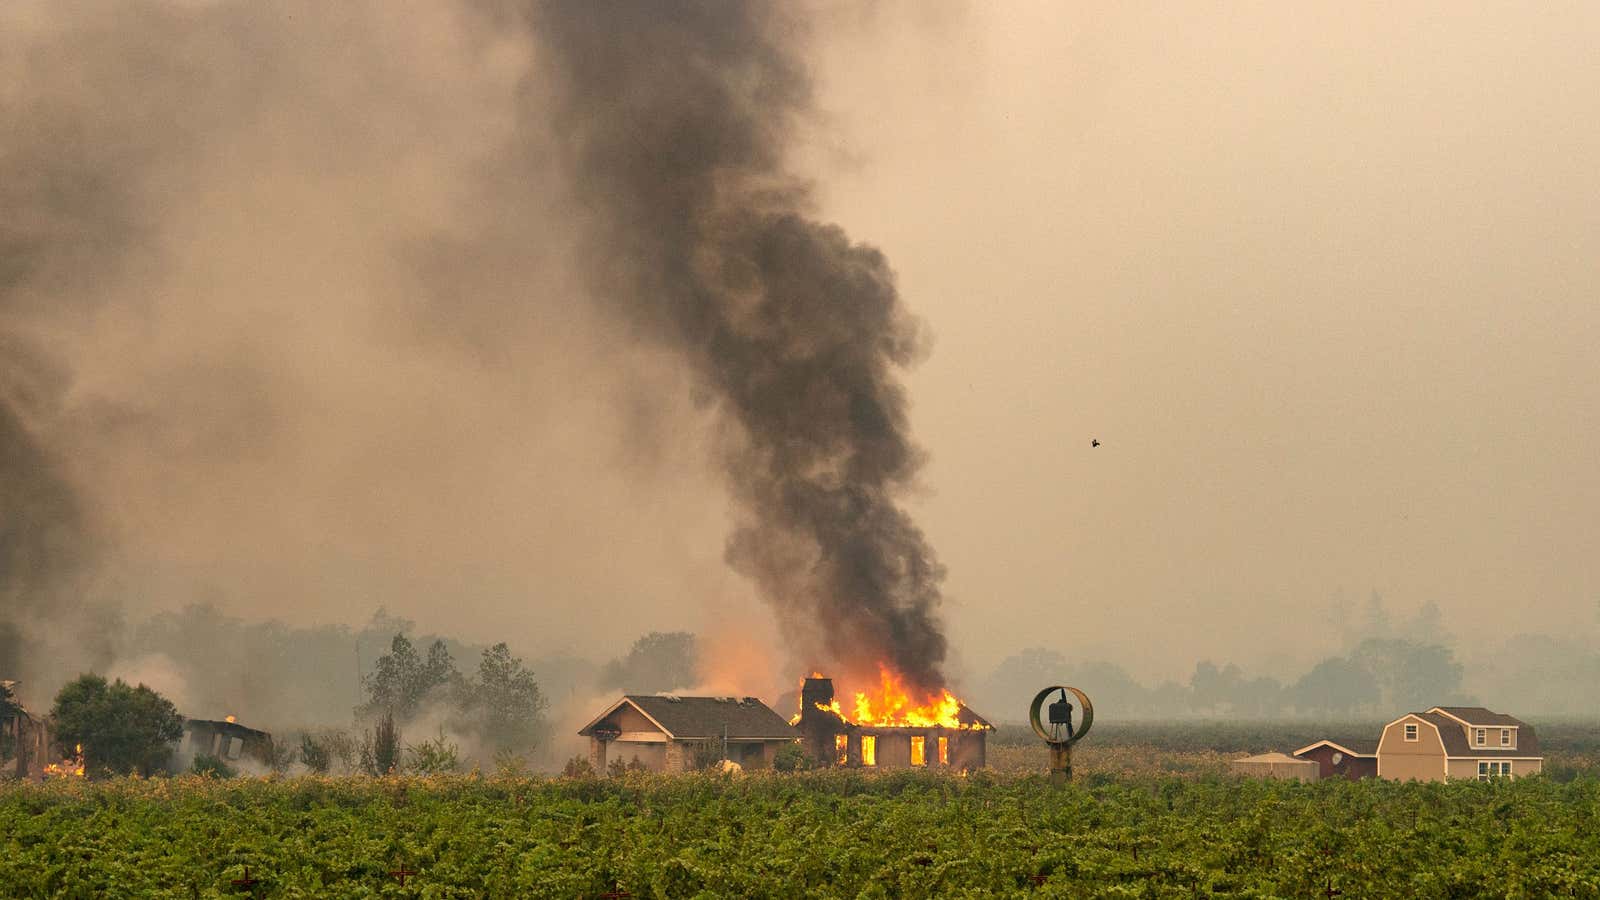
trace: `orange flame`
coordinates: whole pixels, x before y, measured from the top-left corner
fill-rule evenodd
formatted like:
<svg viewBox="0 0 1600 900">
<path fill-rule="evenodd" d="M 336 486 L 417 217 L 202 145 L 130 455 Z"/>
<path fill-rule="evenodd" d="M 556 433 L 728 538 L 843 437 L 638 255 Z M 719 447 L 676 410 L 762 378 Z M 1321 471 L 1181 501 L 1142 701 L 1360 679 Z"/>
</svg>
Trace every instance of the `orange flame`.
<svg viewBox="0 0 1600 900">
<path fill-rule="evenodd" d="M 225 717 L 225 722 L 230 723 L 235 723 L 236 719 L 234 715 L 229 715 Z"/>
<path fill-rule="evenodd" d="M 65 758 L 58 764 L 53 763 L 43 767 L 43 774 L 46 778 L 53 777 L 85 777 L 85 768 L 81 742 L 75 746 L 75 758 Z"/>
<path fill-rule="evenodd" d="M 871 690 L 854 692 L 854 717 L 846 716 L 836 698 L 830 705 L 816 704 L 819 709 L 837 715 L 843 721 L 880 727 L 936 727 L 967 730 L 982 730 L 987 726 L 974 722 L 963 722 L 960 717 L 965 705 L 949 691 L 944 689 L 915 698 L 902 677 L 888 666 L 879 663 L 879 683 Z M 825 677 L 818 673 L 813 673 L 812 677 Z M 798 722 L 798 714 L 790 723 Z"/>
<path fill-rule="evenodd" d="M 901 677 L 887 666 L 879 663 L 880 682 L 875 691 L 858 691 L 855 695 L 855 721 L 859 724 L 882 726 L 939 727 L 959 729 L 974 727 L 960 722 L 961 702 L 947 690 L 943 689 L 934 694 L 924 695 L 919 703 L 914 700 Z"/>
</svg>

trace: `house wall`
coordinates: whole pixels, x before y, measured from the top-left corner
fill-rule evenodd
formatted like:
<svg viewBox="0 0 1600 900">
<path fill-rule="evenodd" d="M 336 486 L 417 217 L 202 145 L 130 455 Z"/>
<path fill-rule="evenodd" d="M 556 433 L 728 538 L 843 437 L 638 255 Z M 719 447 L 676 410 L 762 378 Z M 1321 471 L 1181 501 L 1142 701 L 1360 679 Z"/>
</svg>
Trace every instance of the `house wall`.
<svg viewBox="0 0 1600 900">
<path fill-rule="evenodd" d="M 13 737 L 14 773 L 16 777 L 24 779 L 42 779 L 44 766 L 56 761 L 53 757 L 53 734 L 47 722 L 34 719 L 25 715 L 19 715 L 0 723 Z"/>
<path fill-rule="evenodd" d="M 608 724 L 623 732 L 649 732 L 662 733 L 660 729 L 647 717 L 630 705 L 624 705 L 602 722 Z"/>
<path fill-rule="evenodd" d="M 1445 751 L 1439 735 L 1433 724 L 1414 716 L 1407 716 L 1385 727 L 1379 744 L 1377 774 L 1384 779 L 1401 780 L 1437 781 L 1445 779 Z M 1409 723 L 1417 724 L 1418 736 L 1417 741 L 1405 741 L 1404 726 Z"/>
<path fill-rule="evenodd" d="M 1324 745 L 1297 755 L 1299 758 L 1317 762 L 1319 767 L 1319 778 L 1344 778 L 1348 780 L 1358 780 L 1364 777 L 1377 777 L 1377 761 L 1375 757 L 1367 757 L 1353 756 L 1331 747 Z M 1333 762 L 1334 754 L 1340 754 L 1342 758 L 1338 763 Z"/>
<path fill-rule="evenodd" d="M 910 734 L 903 731 L 883 731 L 878 733 L 877 750 L 877 762 L 879 768 L 910 768 Z"/>
<path fill-rule="evenodd" d="M 1478 776 L 1478 766 L 1479 758 L 1460 758 L 1448 760 L 1448 776 L 1450 780 L 1476 780 Z M 1512 777 L 1517 778 L 1542 772 L 1542 759 L 1512 759 Z M 1503 761 L 1503 758 L 1483 757 L 1484 760 Z"/>
<path fill-rule="evenodd" d="M 861 736 L 876 736 L 876 768 L 911 768 L 911 738 L 918 735 L 925 738 L 925 764 L 915 768 L 939 769 L 938 741 L 941 736 L 947 739 L 949 751 L 949 769 L 979 769 L 986 764 L 986 730 L 957 730 L 933 728 L 863 728 L 850 735 L 850 766 L 861 766 Z"/>
<path fill-rule="evenodd" d="M 765 742 L 733 743 L 729 746 L 728 757 L 745 769 L 771 769 L 778 750 L 786 741 L 767 741 Z"/>
<path fill-rule="evenodd" d="M 661 771 L 670 774 L 680 774 L 688 770 L 688 764 L 692 758 L 691 751 L 684 742 L 673 741 L 664 745 L 664 758 Z"/>
<path fill-rule="evenodd" d="M 617 740 L 609 742 L 608 753 L 608 762 L 619 760 L 625 765 L 630 764 L 636 759 L 653 771 L 662 771 L 666 762 L 666 743 L 652 742 L 641 742 Z"/>
<path fill-rule="evenodd" d="M 978 770 L 986 765 L 986 742 L 987 732 L 982 730 L 963 730 L 946 733 L 950 740 L 950 768 Z"/>
<path fill-rule="evenodd" d="M 1252 778 L 1294 780 L 1305 782 L 1313 782 L 1319 779 L 1319 767 L 1313 760 L 1304 760 L 1269 762 L 1249 760 L 1234 760 L 1230 765 L 1230 770 L 1236 774 Z"/>
</svg>

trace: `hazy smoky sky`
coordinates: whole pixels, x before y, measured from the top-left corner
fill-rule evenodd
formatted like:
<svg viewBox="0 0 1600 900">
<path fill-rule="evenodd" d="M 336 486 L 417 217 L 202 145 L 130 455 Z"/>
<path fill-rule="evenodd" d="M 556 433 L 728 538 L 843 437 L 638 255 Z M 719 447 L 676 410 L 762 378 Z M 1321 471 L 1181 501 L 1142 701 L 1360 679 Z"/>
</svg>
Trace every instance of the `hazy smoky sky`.
<svg viewBox="0 0 1600 900">
<path fill-rule="evenodd" d="M 1600 427 L 1595 259 L 1600 258 L 1600 132 L 1589 109 L 1600 14 L 1585 6 L 1018 4 L 804 7 L 792 41 L 813 90 L 784 146 L 783 169 L 811 178 L 815 216 L 884 251 L 904 305 L 932 337 L 930 354 L 903 373 L 913 439 L 928 455 L 909 506 L 947 570 L 943 611 L 955 674 L 984 670 L 1015 648 L 1051 641 L 1147 675 L 1180 675 L 1203 656 L 1291 669 L 1335 648 L 1338 593 L 1358 603 L 1377 587 L 1397 612 L 1435 600 L 1458 637 L 1484 643 L 1507 631 L 1596 629 Z M 233 613 L 303 622 L 364 620 L 380 604 L 432 631 L 609 657 L 643 630 L 686 628 L 779 649 L 771 659 L 741 654 L 756 681 L 788 679 L 770 615 L 723 555 L 744 514 L 719 473 L 728 435 L 695 365 L 596 298 L 564 111 L 538 18 L 518 3 L 85 3 L 12 0 L 0 11 L 0 463 L 79 498 L 53 536 L 81 532 L 93 569 L 70 595 L 134 615 L 206 597 Z"/>
<path fill-rule="evenodd" d="M 1600 129 L 1588 109 L 1589 86 L 1600 82 L 1600 12 L 1591 4 L 1299 4 L 1017 4 L 983 4 L 931 38 L 891 26 L 829 45 L 820 94 L 832 140 L 813 155 L 828 213 L 883 246 L 937 341 L 928 362 L 910 375 L 914 427 L 930 450 L 929 495 L 917 510 L 947 564 L 952 645 L 975 667 L 1050 632 L 1078 652 L 1127 660 L 1145 672 L 1182 675 L 1197 657 L 1305 660 L 1329 644 L 1340 599 L 1358 608 L 1374 587 L 1400 612 L 1436 600 L 1453 634 L 1478 646 L 1524 629 L 1594 635 L 1600 624 L 1600 378 L 1596 256 L 1600 248 Z"/>
</svg>

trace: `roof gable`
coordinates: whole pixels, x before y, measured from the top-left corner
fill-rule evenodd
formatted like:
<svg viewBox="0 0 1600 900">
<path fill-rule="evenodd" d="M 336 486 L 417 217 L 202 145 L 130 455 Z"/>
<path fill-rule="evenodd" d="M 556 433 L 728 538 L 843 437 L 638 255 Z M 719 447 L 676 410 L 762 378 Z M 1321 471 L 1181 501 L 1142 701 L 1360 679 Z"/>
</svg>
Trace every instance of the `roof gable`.
<svg viewBox="0 0 1600 900">
<path fill-rule="evenodd" d="M 727 737 L 731 739 L 795 739 L 800 734 L 772 709 L 755 697 L 687 697 L 671 695 L 625 695 L 578 732 L 583 736 L 590 736 L 598 724 L 624 705 L 630 706 L 651 721 L 673 740 L 691 740 Z"/>
<path fill-rule="evenodd" d="M 1293 752 L 1294 757 L 1298 757 L 1307 752 L 1326 746 L 1351 757 L 1375 757 L 1377 750 L 1377 741 L 1369 740 L 1344 740 L 1336 741 L 1329 739 L 1324 739 L 1305 746 Z"/>
</svg>

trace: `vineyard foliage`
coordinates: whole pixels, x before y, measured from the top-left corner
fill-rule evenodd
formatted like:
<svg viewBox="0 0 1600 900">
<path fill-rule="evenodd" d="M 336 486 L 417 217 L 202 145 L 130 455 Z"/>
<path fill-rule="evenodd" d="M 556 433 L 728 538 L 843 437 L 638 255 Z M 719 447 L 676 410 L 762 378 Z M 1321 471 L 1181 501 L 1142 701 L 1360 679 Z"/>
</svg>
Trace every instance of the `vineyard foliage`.
<svg viewBox="0 0 1600 900">
<path fill-rule="evenodd" d="M 1065 790 L 1052 791 L 1040 776 L 810 773 L 662 777 L 631 772 L 621 778 L 315 777 L 280 780 L 183 778 L 0 785 L 0 894 L 9 897 L 222 897 L 249 893 L 231 883 L 248 870 L 261 897 L 593 897 L 617 887 L 635 897 L 1187 897 L 1199 895 L 1265 897 L 1600 897 L 1600 782 L 1588 777 L 1438 784 L 1328 781 L 1314 784 L 1091 774 Z M 388 873 L 402 868 L 420 873 L 403 886 Z"/>
</svg>

